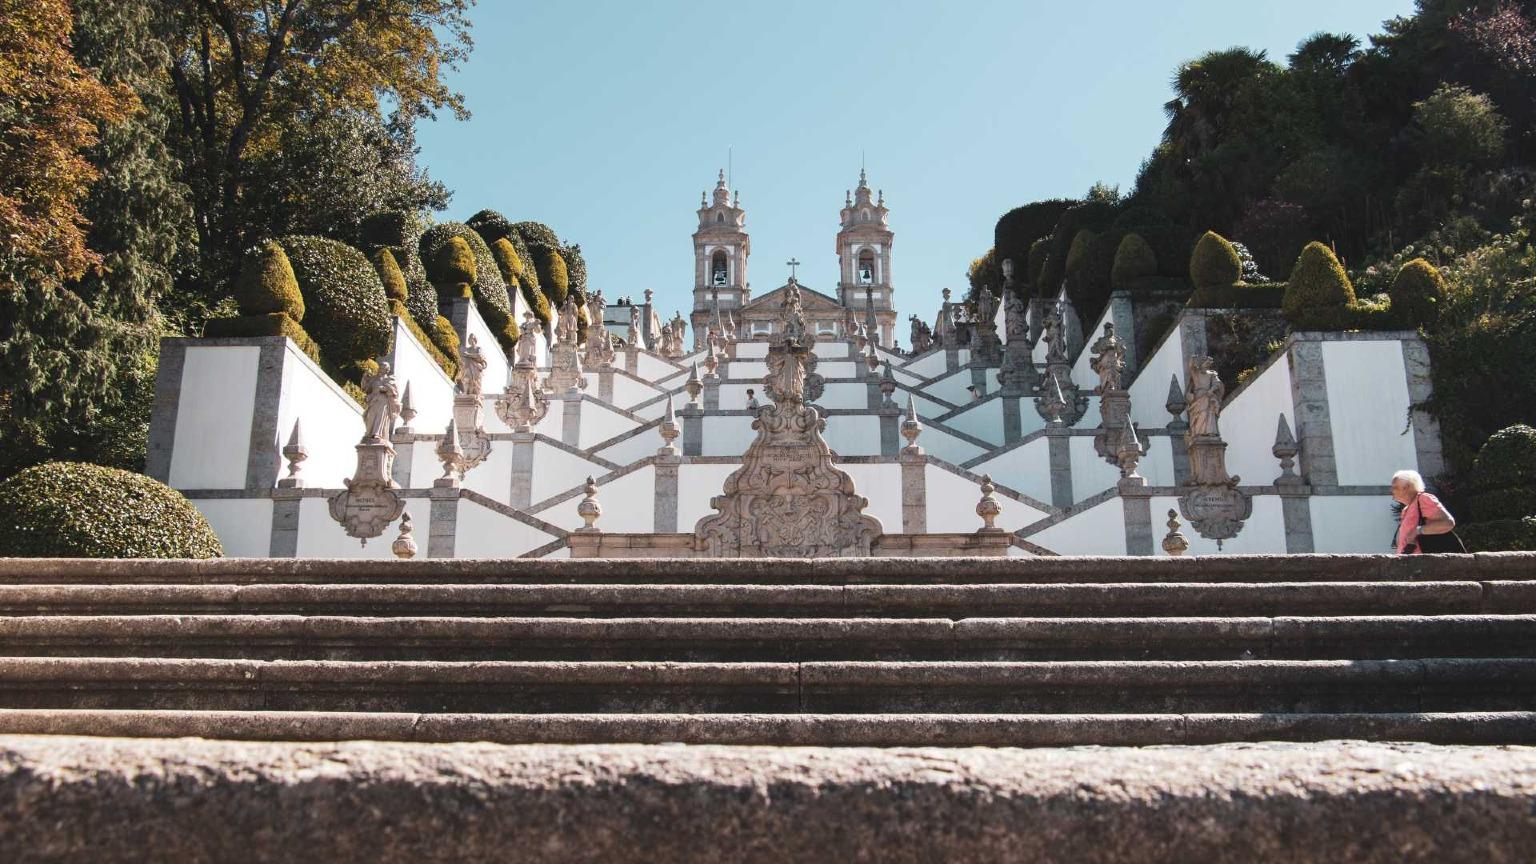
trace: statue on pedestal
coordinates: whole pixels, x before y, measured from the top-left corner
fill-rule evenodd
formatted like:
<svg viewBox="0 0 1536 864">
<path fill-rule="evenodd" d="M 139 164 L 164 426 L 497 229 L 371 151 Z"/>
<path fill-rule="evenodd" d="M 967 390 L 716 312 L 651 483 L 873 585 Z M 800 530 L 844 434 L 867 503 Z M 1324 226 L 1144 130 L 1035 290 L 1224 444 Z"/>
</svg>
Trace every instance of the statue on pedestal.
<svg viewBox="0 0 1536 864">
<path fill-rule="evenodd" d="M 364 421 L 365 428 L 364 443 L 388 443 L 392 438 L 394 419 L 400 412 L 399 392 L 388 362 L 378 361 L 378 372 L 366 377 L 361 384 L 365 396 Z"/>
<path fill-rule="evenodd" d="M 475 335 L 470 333 L 466 342 L 459 348 L 459 371 L 456 383 L 458 394 L 476 397 L 482 396 L 483 379 L 488 363 Z"/>
</svg>

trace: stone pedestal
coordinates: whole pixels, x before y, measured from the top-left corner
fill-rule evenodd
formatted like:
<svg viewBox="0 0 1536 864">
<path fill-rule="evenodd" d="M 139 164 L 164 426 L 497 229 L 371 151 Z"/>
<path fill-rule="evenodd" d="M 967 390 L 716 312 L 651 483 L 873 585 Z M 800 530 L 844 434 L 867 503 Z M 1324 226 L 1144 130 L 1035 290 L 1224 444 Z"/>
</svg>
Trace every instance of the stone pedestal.
<svg viewBox="0 0 1536 864">
<path fill-rule="evenodd" d="M 343 528 L 347 535 L 364 541 L 381 536 L 390 523 L 399 518 L 405 507 L 405 501 L 398 491 L 399 487 L 392 479 L 393 449 L 388 442 L 367 440 L 356 445 L 357 461 L 353 477 L 344 480 L 346 489 L 330 498 L 328 504 L 330 514 Z"/>
</svg>

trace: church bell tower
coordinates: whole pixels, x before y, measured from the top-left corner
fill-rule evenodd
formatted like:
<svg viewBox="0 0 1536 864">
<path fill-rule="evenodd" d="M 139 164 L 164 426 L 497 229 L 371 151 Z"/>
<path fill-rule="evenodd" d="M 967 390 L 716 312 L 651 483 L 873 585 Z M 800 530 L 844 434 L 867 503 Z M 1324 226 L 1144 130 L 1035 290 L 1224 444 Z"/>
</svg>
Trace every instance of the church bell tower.
<svg viewBox="0 0 1536 864">
<path fill-rule="evenodd" d="M 837 235 L 836 247 L 840 268 L 838 299 L 843 306 L 856 312 L 862 321 L 872 306 L 879 326 L 878 339 L 881 345 L 891 346 L 894 335 L 895 317 L 891 272 L 891 251 L 893 234 L 888 224 L 888 209 L 884 206 L 883 190 L 874 201 L 864 171 L 861 167 L 857 188 L 845 195 L 845 203 L 840 215 L 840 229 Z"/>
<path fill-rule="evenodd" d="M 703 194 L 698 212 L 699 225 L 693 236 L 695 260 L 695 278 L 693 310 L 690 319 L 696 347 L 702 346 L 706 331 L 714 317 L 717 303 L 720 315 L 739 309 L 750 300 L 751 293 L 747 275 L 750 241 L 745 226 L 745 214 L 739 203 L 739 191 L 733 198 L 722 169 L 711 197 Z"/>
</svg>

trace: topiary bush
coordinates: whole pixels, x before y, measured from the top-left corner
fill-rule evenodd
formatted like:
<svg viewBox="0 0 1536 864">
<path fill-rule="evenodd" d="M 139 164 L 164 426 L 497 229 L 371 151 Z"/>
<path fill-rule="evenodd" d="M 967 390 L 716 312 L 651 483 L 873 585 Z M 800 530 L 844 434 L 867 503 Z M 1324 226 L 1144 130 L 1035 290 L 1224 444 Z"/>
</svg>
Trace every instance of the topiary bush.
<svg viewBox="0 0 1536 864">
<path fill-rule="evenodd" d="M 1207 231 L 1196 244 L 1190 258 L 1190 278 L 1196 289 L 1231 287 L 1242 281 L 1243 270 L 1241 258 L 1233 245 L 1215 232 Z"/>
<path fill-rule="evenodd" d="M 129 558 L 215 558 L 224 555 L 220 541 L 202 514 L 179 492 L 146 476 L 124 470 L 77 462 L 50 462 L 27 468 L 0 484 L 0 556 L 18 557 Z"/>
<path fill-rule="evenodd" d="M 1157 272 L 1157 259 L 1152 249 L 1141 235 L 1133 232 L 1126 235 L 1119 244 L 1116 250 L 1111 273 L 1111 283 L 1114 290 L 1132 290 L 1145 279 L 1156 276 Z"/>
<path fill-rule="evenodd" d="M 1536 550 L 1536 428 L 1521 424 L 1501 429 L 1485 442 L 1474 461 L 1470 477 L 1469 503 L 1473 520 L 1457 528 L 1473 551 Z"/>
<path fill-rule="evenodd" d="M 508 289 L 489 247 L 477 232 L 464 223 L 447 222 L 434 225 L 422 234 L 418 246 L 422 260 L 429 265 L 429 276 L 436 282 L 443 283 L 442 275 L 431 269 L 437 265 L 443 248 L 454 238 L 462 239 L 467 245 L 474 260 L 474 277 L 471 283 L 471 291 L 478 311 L 495 334 L 502 350 L 510 356 L 518 337 L 517 322 L 512 319 L 512 304 Z"/>
<path fill-rule="evenodd" d="M 433 258 L 427 262 L 429 276 L 440 295 L 457 296 L 468 299 L 473 297 L 472 285 L 477 279 L 476 264 L 474 255 L 467 241 L 460 237 L 450 237 L 443 245 L 439 246 Z"/>
<path fill-rule="evenodd" d="M 387 297 L 393 306 L 398 303 L 403 311 L 409 296 L 409 290 L 403 273 L 390 249 L 381 247 L 370 257 L 379 276 Z"/>
<path fill-rule="evenodd" d="M 281 238 L 279 242 L 287 254 L 306 300 L 306 328 L 319 346 L 322 357 L 340 377 L 354 381 L 360 380 L 365 364 L 388 351 L 392 339 L 391 312 L 383 285 L 372 263 L 360 251 L 334 240 L 311 236 L 293 235 Z"/>
<path fill-rule="evenodd" d="M 269 240 L 247 253 L 246 258 L 234 286 L 234 296 L 242 313 L 248 315 L 285 314 L 296 322 L 302 322 L 305 314 L 304 301 L 292 266 L 280 245 Z"/>
<path fill-rule="evenodd" d="M 1087 202 L 1073 207 L 1063 212 L 1051 234 L 1049 253 L 1042 268 L 1041 275 L 1035 287 L 1038 296 L 1054 297 L 1062 287 L 1067 275 L 1071 247 L 1081 230 L 1088 229 L 1098 233 L 1108 229 L 1117 216 L 1119 206 L 1105 202 Z"/>
<path fill-rule="evenodd" d="M 469 218 L 465 224 L 477 232 L 488 245 L 494 246 L 496 241 L 510 236 L 513 232 L 513 225 L 508 218 L 496 211 L 489 209 L 483 209 Z"/>
<path fill-rule="evenodd" d="M 1034 279 L 1041 270 L 1035 266 L 1034 249 L 1038 242 L 1049 237 L 1063 214 L 1079 203 L 1071 200 L 1049 200 L 1027 204 L 1009 211 L 999 218 L 995 226 L 993 247 L 998 261 L 1012 259 L 1017 266 L 1027 261 L 1033 266 L 1026 268 L 1024 279 L 1027 288 L 1035 288 Z M 1039 254 L 1038 264 L 1043 264 L 1049 244 Z"/>
<path fill-rule="evenodd" d="M 1284 298 L 1283 307 L 1286 316 L 1293 326 L 1302 329 L 1338 329 L 1350 326 L 1354 322 L 1353 308 L 1357 304 L 1353 285 L 1339 260 L 1328 246 L 1315 241 L 1305 247 L 1294 265 Z"/>
<path fill-rule="evenodd" d="M 1047 236 L 1038 239 L 1029 247 L 1025 275 L 1025 286 L 1032 294 L 1036 295 L 1040 293 L 1036 288 L 1042 276 L 1050 250 L 1051 238 Z"/>
<path fill-rule="evenodd" d="M 492 252 L 505 281 L 509 286 L 516 285 L 524 300 L 537 319 L 542 323 L 549 324 L 553 319 L 548 301 L 537 287 L 536 278 L 533 274 L 533 267 L 525 261 L 509 238 L 503 237 L 492 244 Z"/>
<path fill-rule="evenodd" d="M 1395 315 L 1404 326 L 1415 327 L 1432 323 L 1438 318 L 1439 310 L 1445 301 L 1447 290 L 1445 279 L 1436 267 L 1423 258 L 1416 258 L 1406 263 L 1399 271 L 1388 293 Z"/>
<path fill-rule="evenodd" d="M 409 292 L 405 279 L 390 250 L 386 247 L 376 251 L 371 258 L 384 286 L 391 310 L 428 354 L 444 371 L 451 378 L 456 378 L 458 367 L 456 358 L 457 338 L 453 340 L 454 353 L 450 356 L 444 352 L 438 341 L 416 321 L 407 307 Z M 447 324 L 446 319 L 438 319 Z"/>
<path fill-rule="evenodd" d="M 556 248 L 545 246 L 537 246 L 532 249 L 533 259 L 541 290 L 553 308 L 557 310 L 562 307 L 569 291 L 568 275 L 564 261 Z"/>
<path fill-rule="evenodd" d="M 587 267 L 579 244 L 572 244 L 561 248 L 560 252 L 567 269 L 569 290 L 579 295 L 579 302 L 584 302 L 587 291 Z"/>
<path fill-rule="evenodd" d="M 559 240 L 558 235 L 550 228 L 542 223 L 531 221 L 523 221 L 512 225 L 512 233 L 516 236 L 532 251 L 540 247 L 552 249 L 560 249 L 562 245 Z"/>
</svg>

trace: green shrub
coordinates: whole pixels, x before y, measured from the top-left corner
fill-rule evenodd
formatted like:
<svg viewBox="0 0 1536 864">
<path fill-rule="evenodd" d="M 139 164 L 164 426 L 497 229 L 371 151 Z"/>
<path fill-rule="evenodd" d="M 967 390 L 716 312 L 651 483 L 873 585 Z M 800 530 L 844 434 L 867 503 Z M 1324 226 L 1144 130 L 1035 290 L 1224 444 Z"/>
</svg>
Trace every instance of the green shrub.
<svg viewBox="0 0 1536 864">
<path fill-rule="evenodd" d="M 510 239 L 504 237 L 492 243 L 492 253 L 508 286 L 516 285 L 526 303 L 539 321 L 546 324 L 550 323 L 553 318 L 548 301 L 537 287 L 536 278 L 533 274 L 533 268 L 525 262 Z"/>
<path fill-rule="evenodd" d="M 1051 238 L 1047 236 L 1038 239 L 1029 247 L 1025 275 L 1025 286 L 1030 289 L 1036 289 L 1042 276 L 1050 250 Z M 1041 292 L 1037 290 L 1033 291 L 1037 295 Z"/>
<path fill-rule="evenodd" d="M 510 236 L 513 232 L 513 225 L 505 216 L 495 210 L 483 209 L 469 218 L 465 224 L 477 232 L 488 245 L 494 246 L 495 242 Z"/>
<path fill-rule="evenodd" d="M 1242 261 L 1237 251 L 1229 241 L 1214 232 L 1207 231 L 1196 244 L 1190 259 L 1190 278 L 1196 289 L 1230 287 L 1242 281 Z"/>
<path fill-rule="evenodd" d="M 451 237 L 438 248 L 434 257 L 428 261 L 428 275 L 439 291 L 468 298 L 473 296 L 472 287 L 477 278 L 476 265 L 474 255 L 467 241 L 461 237 Z"/>
<path fill-rule="evenodd" d="M 540 247 L 558 250 L 562 246 L 556 233 L 550 228 L 542 223 L 531 221 L 524 221 L 512 225 L 512 233 L 520 239 L 532 251 Z"/>
<path fill-rule="evenodd" d="M 319 346 L 322 357 L 351 380 L 359 364 L 386 353 L 392 340 L 391 311 L 380 279 L 372 264 L 360 251 L 336 241 L 318 237 L 295 235 L 279 239 L 291 262 L 306 301 L 306 328 Z"/>
<path fill-rule="evenodd" d="M 383 285 L 387 299 L 401 303 L 403 308 L 409 297 L 409 289 L 403 272 L 397 263 L 391 250 L 387 248 L 379 248 L 371 258 Z"/>
<path fill-rule="evenodd" d="M 1222 309 L 1282 309 L 1287 287 L 1284 283 L 1265 283 L 1249 285 L 1241 284 L 1195 288 L 1186 305 L 1191 308 Z"/>
<path fill-rule="evenodd" d="M 1347 328 L 1355 318 L 1353 313 L 1356 302 L 1354 288 L 1342 265 L 1328 246 L 1314 241 L 1305 247 L 1296 262 L 1288 282 L 1283 307 L 1286 317 L 1296 327 L 1302 329 L 1332 329 Z"/>
<path fill-rule="evenodd" d="M 1080 270 L 1086 264 L 1091 246 L 1098 234 L 1092 230 L 1086 228 L 1078 231 L 1069 248 L 1066 261 L 1066 273 L 1069 277 Z"/>
<path fill-rule="evenodd" d="M 569 290 L 579 294 L 579 302 L 583 302 L 587 292 L 587 267 L 579 244 L 572 244 L 561 248 L 560 253 L 567 269 Z"/>
<path fill-rule="evenodd" d="M 568 275 L 564 261 L 555 248 L 543 246 L 533 248 L 533 259 L 539 282 L 542 291 L 552 307 L 557 310 L 562 307 L 569 291 Z"/>
<path fill-rule="evenodd" d="M 1157 275 L 1157 259 L 1152 249 L 1141 235 L 1129 232 L 1120 242 L 1116 250 L 1112 268 L 1111 283 L 1114 290 L 1130 290 L 1142 280 Z"/>
<path fill-rule="evenodd" d="M 1498 431 L 1484 443 L 1474 461 L 1469 478 L 1470 491 L 1469 502 L 1474 516 L 1481 520 L 1491 520 L 1536 517 L 1536 429 L 1529 425 L 1517 424 Z"/>
<path fill-rule="evenodd" d="M 220 542 L 202 514 L 179 492 L 146 476 L 118 469 L 77 462 L 47 462 L 23 470 L 0 484 L 0 556 L 30 557 L 139 558 L 215 558 L 224 555 Z"/>
<path fill-rule="evenodd" d="M 1118 211 L 1117 205 L 1101 202 L 1089 202 L 1072 207 L 1062 213 L 1052 233 L 1048 256 L 1042 268 L 1040 280 L 1035 286 L 1037 295 L 1050 297 L 1055 296 L 1065 282 L 1068 268 L 1068 260 L 1071 247 L 1081 230 L 1090 229 L 1097 233 L 1107 230 L 1116 218 Z"/>
<path fill-rule="evenodd" d="M 251 316 L 281 313 L 297 322 L 302 322 L 305 314 L 304 301 L 293 269 L 281 246 L 269 240 L 247 254 L 234 287 L 234 296 L 242 313 Z"/>
<path fill-rule="evenodd" d="M 363 242 L 372 247 L 389 247 L 398 249 L 410 245 L 416 232 L 417 217 L 413 214 L 396 211 L 381 211 L 364 218 L 360 226 Z"/>
<path fill-rule="evenodd" d="M 323 361 L 318 346 L 302 325 L 284 313 L 271 313 L 262 315 L 244 315 L 235 317 L 210 319 L 205 325 L 204 334 L 209 337 L 261 337 L 284 336 L 294 341 L 303 352 L 318 364 Z"/>
<path fill-rule="evenodd" d="M 384 286 L 391 310 L 428 354 L 444 371 L 451 378 L 456 377 L 458 366 L 456 358 L 457 338 L 452 342 L 454 351 L 451 355 L 444 350 L 426 329 L 422 327 L 408 307 L 409 291 L 404 275 L 396 263 L 392 252 L 385 246 L 374 252 L 373 262 Z"/>
<path fill-rule="evenodd" d="M 998 260 L 1013 259 L 1017 267 L 1029 261 L 1023 277 L 1026 287 L 1035 288 L 1034 280 L 1041 268 L 1035 266 L 1034 249 L 1038 242 L 1050 236 L 1057 223 L 1065 212 L 1079 203 L 1067 200 L 1049 200 L 1027 204 L 1009 211 L 999 218 L 995 226 L 993 247 Z M 1044 264 L 1046 250 L 1041 250 L 1038 264 Z"/>
<path fill-rule="evenodd" d="M 1390 289 L 1391 304 L 1403 326 L 1415 327 L 1433 322 L 1437 317 L 1447 292 L 1445 279 L 1438 269 L 1423 258 L 1417 258 L 1406 263 L 1400 270 Z"/>
<path fill-rule="evenodd" d="M 1471 552 L 1510 551 L 1536 551 L 1536 517 L 1523 517 L 1518 519 L 1478 521 L 1463 525 L 1458 523 L 1456 531 Z"/>
<path fill-rule="evenodd" d="M 470 249 L 474 264 L 474 275 L 471 290 L 477 309 L 497 338 L 504 352 L 511 354 L 517 338 L 517 323 L 512 318 L 512 305 L 507 287 L 489 247 L 479 234 L 463 223 L 449 222 L 435 225 L 423 233 L 418 245 L 422 259 L 433 266 L 432 274 L 434 281 L 442 282 L 436 270 L 442 250 L 454 238 L 462 239 Z"/>
</svg>

